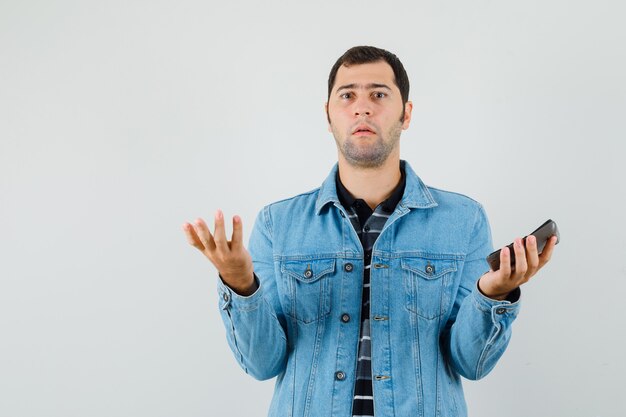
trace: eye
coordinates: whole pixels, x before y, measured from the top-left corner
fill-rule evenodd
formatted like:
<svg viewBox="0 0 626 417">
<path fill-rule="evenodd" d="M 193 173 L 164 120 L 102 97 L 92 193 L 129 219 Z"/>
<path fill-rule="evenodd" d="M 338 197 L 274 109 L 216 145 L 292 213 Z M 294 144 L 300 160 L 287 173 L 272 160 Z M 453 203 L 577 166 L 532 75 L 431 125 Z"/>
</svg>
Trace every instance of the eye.
<svg viewBox="0 0 626 417">
<path fill-rule="evenodd" d="M 347 92 L 340 95 L 341 100 L 342 99 L 347 99 L 351 98 L 352 94 L 353 93 Z"/>
<path fill-rule="evenodd" d="M 387 94 L 383 92 L 375 92 L 372 94 L 375 98 L 379 99 L 383 98 L 387 96 Z"/>
</svg>

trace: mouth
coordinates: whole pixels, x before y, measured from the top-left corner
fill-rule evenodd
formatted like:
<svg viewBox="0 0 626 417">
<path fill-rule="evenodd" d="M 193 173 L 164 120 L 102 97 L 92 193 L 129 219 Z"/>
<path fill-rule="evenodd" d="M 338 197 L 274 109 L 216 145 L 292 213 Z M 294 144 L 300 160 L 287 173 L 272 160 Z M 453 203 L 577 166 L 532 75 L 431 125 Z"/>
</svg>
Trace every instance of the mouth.
<svg viewBox="0 0 626 417">
<path fill-rule="evenodd" d="M 353 130 L 352 134 L 356 136 L 365 136 L 374 135 L 376 134 L 374 130 L 368 126 L 366 125 L 359 125 Z"/>
</svg>

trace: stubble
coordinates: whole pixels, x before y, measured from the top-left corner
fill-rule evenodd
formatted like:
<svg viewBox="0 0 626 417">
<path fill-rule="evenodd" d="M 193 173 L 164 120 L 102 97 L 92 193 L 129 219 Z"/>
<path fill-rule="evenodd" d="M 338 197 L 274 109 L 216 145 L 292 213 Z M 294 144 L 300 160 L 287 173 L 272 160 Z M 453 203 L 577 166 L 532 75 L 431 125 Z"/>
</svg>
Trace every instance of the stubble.
<svg viewBox="0 0 626 417">
<path fill-rule="evenodd" d="M 398 145 L 402 129 L 402 121 L 395 124 L 386 132 L 382 132 L 375 138 L 361 138 L 352 136 L 348 131 L 344 140 L 337 139 L 342 136 L 333 126 L 332 130 L 338 149 L 349 164 L 357 168 L 365 169 L 372 168 L 377 168 L 383 165 L 389 156 Z"/>
</svg>

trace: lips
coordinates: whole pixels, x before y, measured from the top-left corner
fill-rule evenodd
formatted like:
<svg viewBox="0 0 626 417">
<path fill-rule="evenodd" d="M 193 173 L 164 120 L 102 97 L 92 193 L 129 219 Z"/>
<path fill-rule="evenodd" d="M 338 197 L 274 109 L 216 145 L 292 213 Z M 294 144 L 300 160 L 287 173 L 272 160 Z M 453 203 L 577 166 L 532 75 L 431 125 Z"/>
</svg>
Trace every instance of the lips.
<svg viewBox="0 0 626 417">
<path fill-rule="evenodd" d="M 352 134 L 358 135 L 371 134 L 375 134 L 375 133 L 374 129 L 373 129 L 367 125 L 358 125 L 352 132 Z"/>
</svg>

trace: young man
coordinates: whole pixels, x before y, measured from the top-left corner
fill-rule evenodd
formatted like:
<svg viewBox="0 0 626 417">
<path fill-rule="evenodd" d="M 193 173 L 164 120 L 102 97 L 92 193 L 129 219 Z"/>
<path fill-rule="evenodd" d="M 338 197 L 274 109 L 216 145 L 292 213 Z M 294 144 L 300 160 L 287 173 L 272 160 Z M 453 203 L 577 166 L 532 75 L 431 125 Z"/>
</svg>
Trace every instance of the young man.
<svg viewBox="0 0 626 417">
<path fill-rule="evenodd" d="M 511 268 L 508 248 L 501 250 L 501 270 L 490 270 L 485 259 L 492 249 L 489 225 L 481 205 L 467 197 L 425 186 L 407 162 L 400 160 L 399 137 L 411 122 L 412 103 L 408 100 L 409 80 L 400 60 L 390 52 L 372 47 L 351 47 L 331 69 L 328 86 L 327 119 L 338 148 L 338 162 L 319 189 L 265 206 L 258 216 L 246 251 L 242 242 L 242 221 L 235 215 L 231 242 L 226 240 L 223 214 L 218 209 L 213 235 L 202 219 L 183 225 L 189 243 L 204 253 L 219 271 L 219 303 L 230 347 L 242 368 L 255 378 L 266 379 L 278 376 L 269 415 L 325 417 L 354 416 L 467 416 L 460 378 L 477 379 L 487 375 L 505 350 L 511 335 L 511 325 L 519 310 L 520 285 L 528 281 L 550 258 L 557 237 L 553 237 L 539 256 L 534 238 L 515 239 L 515 269 Z"/>
</svg>

